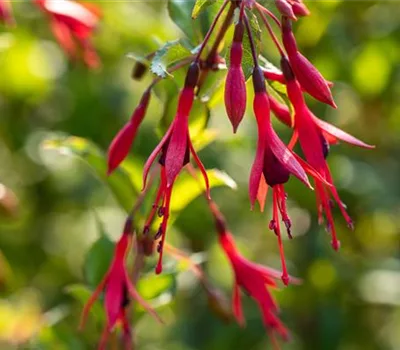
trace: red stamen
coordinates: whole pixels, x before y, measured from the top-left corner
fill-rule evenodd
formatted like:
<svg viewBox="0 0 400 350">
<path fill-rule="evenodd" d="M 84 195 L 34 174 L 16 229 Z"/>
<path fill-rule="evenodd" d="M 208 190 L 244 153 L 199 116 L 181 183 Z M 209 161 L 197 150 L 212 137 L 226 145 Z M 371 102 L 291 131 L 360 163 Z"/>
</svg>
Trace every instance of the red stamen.
<svg viewBox="0 0 400 350">
<path fill-rule="evenodd" d="M 334 221 L 329 203 L 329 199 L 323 184 L 319 181 L 315 181 L 317 195 L 318 195 L 321 206 L 325 214 L 325 215 L 327 222 L 327 229 L 330 234 L 331 234 L 332 238 L 331 244 L 334 249 L 334 250 L 338 251 L 340 247 L 340 242 L 337 238 L 336 230 L 334 225 Z"/>
<path fill-rule="evenodd" d="M 205 168 L 195 150 L 189 136 L 188 140 L 189 148 L 190 146 L 190 151 L 195 161 L 201 172 L 204 179 L 205 184 L 206 188 L 206 195 L 208 200 L 212 199 L 211 198 L 210 192 L 210 188 L 209 181 L 206 169 Z"/>
<path fill-rule="evenodd" d="M 287 194 L 285 193 L 284 186 L 282 185 L 276 185 L 276 190 L 278 194 L 279 201 L 278 202 L 278 206 L 281 214 L 282 220 L 286 227 L 288 236 L 291 240 L 293 238 L 291 232 L 291 220 L 287 212 L 287 208 L 286 204 L 287 198 Z"/>
<path fill-rule="evenodd" d="M 159 275 L 162 271 L 162 265 L 163 249 L 166 235 L 166 231 L 168 223 L 170 206 L 170 202 L 172 190 L 172 186 L 170 186 L 166 188 L 165 195 L 165 213 L 161 226 L 162 234 L 161 243 L 160 241 L 159 257 L 155 272 Z"/>
<path fill-rule="evenodd" d="M 155 214 L 159 208 L 158 205 L 161 199 L 164 194 L 166 187 L 166 180 L 165 167 L 161 165 L 161 175 L 160 184 L 157 192 L 156 197 L 154 202 L 150 213 L 144 227 L 144 231 L 147 229 L 149 229 L 154 218 Z"/>
<path fill-rule="evenodd" d="M 274 227 L 275 234 L 277 235 L 278 239 L 278 243 L 280 254 L 282 269 L 282 275 L 281 277 L 284 284 L 287 285 L 289 284 L 289 276 L 287 270 L 286 262 L 285 260 L 283 244 L 281 234 L 279 220 L 279 211 L 278 207 L 279 197 L 279 191 L 278 187 L 274 186 L 273 189 L 273 220 L 275 224 Z"/>
<path fill-rule="evenodd" d="M 353 221 L 346 211 L 346 208 L 344 204 L 341 200 L 335 186 L 330 186 L 330 190 L 332 194 L 333 197 L 337 203 L 342 214 L 347 223 L 349 228 L 353 230 L 354 229 L 354 225 Z M 330 172 L 327 168 L 326 175 L 327 179 L 331 184 L 333 180 Z"/>
</svg>

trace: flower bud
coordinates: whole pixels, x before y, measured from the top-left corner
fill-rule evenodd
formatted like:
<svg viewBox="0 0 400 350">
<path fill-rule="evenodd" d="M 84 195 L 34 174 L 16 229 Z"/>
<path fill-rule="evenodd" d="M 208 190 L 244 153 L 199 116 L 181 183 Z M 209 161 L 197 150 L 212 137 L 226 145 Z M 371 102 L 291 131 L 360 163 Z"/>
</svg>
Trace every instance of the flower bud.
<svg viewBox="0 0 400 350">
<path fill-rule="evenodd" d="M 285 0 L 275 0 L 275 4 L 278 10 L 282 15 L 287 17 L 293 20 L 297 20 L 291 5 Z"/>
<path fill-rule="evenodd" d="M 336 108 L 336 105 L 333 99 L 333 97 L 327 82 L 319 71 L 298 51 L 297 54 L 289 58 L 292 68 L 297 79 L 301 85 L 304 90 L 316 99 L 333 107 Z"/>
<path fill-rule="evenodd" d="M 292 8 L 295 15 L 301 17 L 310 15 L 310 12 L 306 5 L 301 1 L 296 1 L 292 3 Z"/>
<path fill-rule="evenodd" d="M 141 100 L 138 106 L 135 110 L 130 120 L 118 133 L 113 140 L 109 148 L 108 153 L 108 167 L 107 174 L 110 175 L 128 155 L 130 148 L 136 135 L 138 129 L 146 113 L 150 98 L 150 92 L 146 91 Z"/>
<path fill-rule="evenodd" d="M 305 91 L 318 100 L 324 103 L 331 105 L 332 107 L 336 108 L 328 83 L 317 69 L 297 50 L 297 45 L 292 31 L 291 20 L 283 18 L 282 23 L 282 40 L 289 58 L 290 64 L 291 67 L 295 76 L 304 90 Z M 286 76 L 286 80 L 288 80 Z"/>
<path fill-rule="evenodd" d="M 242 44 L 244 29 L 243 23 L 239 22 L 236 26 L 230 53 L 230 65 L 226 79 L 225 90 L 225 105 L 227 113 L 233 127 L 233 132 L 236 133 L 238 127 L 243 118 L 246 108 L 246 99 L 247 101 L 245 79 L 242 67 L 243 48 Z"/>
</svg>

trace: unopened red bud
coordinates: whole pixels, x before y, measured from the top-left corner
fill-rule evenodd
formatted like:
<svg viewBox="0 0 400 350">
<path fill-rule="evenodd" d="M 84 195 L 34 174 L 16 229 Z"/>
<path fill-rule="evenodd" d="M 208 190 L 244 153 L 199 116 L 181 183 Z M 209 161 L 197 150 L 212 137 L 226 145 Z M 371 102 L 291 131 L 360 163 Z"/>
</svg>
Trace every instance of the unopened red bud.
<svg viewBox="0 0 400 350">
<path fill-rule="evenodd" d="M 295 15 L 301 17 L 310 15 L 310 11 L 309 10 L 305 4 L 301 2 L 295 2 L 292 4 L 292 8 Z"/>
<path fill-rule="evenodd" d="M 237 129 L 245 114 L 247 98 L 245 76 L 242 67 L 243 48 L 242 43 L 244 31 L 244 27 L 242 22 L 239 22 L 235 27 L 235 31 L 230 53 L 230 65 L 227 76 L 225 86 L 225 105 L 227 113 L 233 128 L 233 132 L 236 133 Z"/>
<path fill-rule="evenodd" d="M 138 129 L 146 113 L 150 98 L 150 91 L 146 91 L 141 100 L 138 106 L 135 110 L 132 116 L 130 121 L 120 130 L 113 140 L 108 150 L 108 166 L 107 175 L 110 175 L 119 165 L 126 157 L 128 154 L 135 137 Z"/>
<path fill-rule="evenodd" d="M 285 0 L 275 0 L 275 4 L 278 10 L 282 15 L 287 17 L 293 20 L 297 20 L 291 5 Z"/>
<path fill-rule="evenodd" d="M 318 100 L 324 103 L 331 105 L 332 107 L 336 108 L 330 89 L 329 85 L 320 72 L 297 50 L 297 46 L 292 29 L 292 25 L 290 20 L 284 17 L 282 18 L 282 40 L 289 58 L 291 68 L 292 68 L 295 77 L 296 77 L 303 89 L 305 91 Z M 287 81 L 286 73 L 283 72 Z"/>
<path fill-rule="evenodd" d="M 127 156 L 136 133 L 136 129 L 134 124 L 131 122 L 129 122 L 121 129 L 113 140 L 109 148 L 108 155 L 108 168 L 107 175 L 111 174 Z"/>
<path fill-rule="evenodd" d="M 292 23 L 290 19 L 286 17 L 282 17 L 282 41 L 284 45 L 286 51 L 289 56 L 292 55 L 296 54 L 298 50 L 297 48 L 297 44 L 292 30 Z"/>
<path fill-rule="evenodd" d="M 336 105 L 333 99 L 333 97 L 327 82 L 319 71 L 298 51 L 296 55 L 289 56 L 290 63 L 294 73 L 302 88 L 308 93 L 316 99 L 333 107 L 336 108 Z"/>
<path fill-rule="evenodd" d="M 225 88 L 225 103 L 226 111 L 233 128 L 234 133 L 236 133 L 238 127 L 244 116 L 246 108 L 247 98 L 245 81 L 245 77 L 241 65 L 237 66 L 231 66 L 228 71 Z"/>
</svg>

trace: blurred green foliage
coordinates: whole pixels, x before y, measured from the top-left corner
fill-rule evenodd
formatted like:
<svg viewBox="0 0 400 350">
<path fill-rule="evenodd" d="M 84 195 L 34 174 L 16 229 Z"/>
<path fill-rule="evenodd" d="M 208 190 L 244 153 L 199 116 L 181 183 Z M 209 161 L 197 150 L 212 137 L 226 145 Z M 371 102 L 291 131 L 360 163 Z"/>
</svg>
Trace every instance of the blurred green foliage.
<svg viewBox="0 0 400 350">
<path fill-rule="evenodd" d="M 184 35 L 168 16 L 166 2 L 99 2 L 105 15 L 94 41 L 104 64 L 100 71 L 93 72 L 78 64 L 68 62 L 51 35 L 47 20 L 27 2 L 13 2 L 18 26 L 10 30 L 2 28 L 0 34 L 0 163 L 0 205 L 0 349 L 92 349 L 100 336 L 104 314 L 99 303 L 94 309 L 84 332 L 76 332 L 82 304 L 105 268 L 92 254 L 105 257 L 122 229 L 125 213 L 132 205 L 140 189 L 141 166 L 157 142 L 159 119 L 166 121 L 160 101 L 154 98 L 134 146 L 131 159 L 105 184 L 103 155 L 114 135 L 129 117 L 150 79 L 149 75 L 141 82 L 133 82 L 130 77 L 133 62 L 125 56 L 130 52 L 142 56 Z M 400 69 L 398 63 L 400 59 L 400 8 L 395 1 L 309 1 L 312 16 L 300 20 L 295 29 L 299 44 L 306 56 L 335 84 L 334 95 L 340 109 L 334 110 L 309 100 L 313 110 L 319 115 L 377 147 L 373 152 L 342 145 L 334 147 L 329 160 L 338 188 L 356 224 L 356 231 L 350 232 L 337 212 L 336 222 L 343 246 L 339 254 L 332 252 L 325 230 L 317 225 L 314 195 L 294 179 L 287 186 L 295 239 L 285 244 L 291 274 L 303 279 L 303 285 L 285 288 L 275 294 L 282 308 L 282 319 L 292 331 L 292 342 L 284 345 L 284 349 L 394 349 L 400 349 L 400 272 L 400 164 L 398 155 L 400 148 Z M 189 350 L 194 349 L 265 349 L 271 347 L 256 306 L 249 300 L 245 301 L 246 329 L 224 323 L 207 308 L 207 299 L 193 275 L 167 259 L 169 266 L 164 276 L 145 275 L 138 287 L 145 298 L 155 298 L 167 326 L 158 325 L 148 316 L 138 313 L 134 323 L 139 349 Z M 275 236 L 267 229 L 270 213 L 250 212 L 247 197 L 247 180 L 256 142 L 256 129 L 253 116 L 249 112 L 235 137 L 218 97 L 210 102 L 210 126 L 218 132 L 218 139 L 199 153 L 206 167 L 225 170 L 239 186 L 235 192 L 229 187 L 214 188 L 211 193 L 224 212 L 244 254 L 255 261 L 280 268 Z M 192 201 L 199 193 L 177 200 L 177 212 L 182 210 L 168 233 L 168 241 L 191 252 L 208 252 L 204 267 L 215 285 L 223 289 L 229 299 L 232 280 L 230 268 L 216 244 L 213 224 L 203 198 Z M 274 63 L 278 58 L 267 35 L 263 35 L 263 53 Z M 282 137 L 289 140 L 290 132 L 277 123 L 276 127 Z M 92 169 L 81 159 L 70 154 L 78 154 L 92 164 Z"/>
</svg>

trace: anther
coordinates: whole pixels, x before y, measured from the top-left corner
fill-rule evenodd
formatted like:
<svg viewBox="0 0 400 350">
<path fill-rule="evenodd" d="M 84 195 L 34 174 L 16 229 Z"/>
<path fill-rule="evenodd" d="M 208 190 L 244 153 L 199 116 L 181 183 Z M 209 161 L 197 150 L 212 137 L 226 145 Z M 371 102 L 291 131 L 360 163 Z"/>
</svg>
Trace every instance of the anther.
<svg viewBox="0 0 400 350">
<path fill-rule="evenodd" d="M 355 229 L 353 220 L 350 219 L 347 223 L 348 228 L 353 231 Z"/>
<path fill-rule="evenodd" d="M 331 243 L 332 246 L 335 251 L 337 251 L 340 249 L 340 245 L 341 247 L 340 241 L 336 240 L 332 240 Z"/>
<path fill-rule="evenodd" d="M 276 231 L 277 225 L 276 226 L 276 222 L 275 220 L 271 220 L 269 224 L 269 229 L 275 231 Z"/>
<path fill-rule="evenodd" d="M 165 213 L 165 207 L 160 207 L 158 210 L 158 215 L 159 217 L 163 217 Z"/>
<path fill-rule="evenodd" d="M 158 240 L 162 235 L 163 232 L 161 227 L 160 227 L 154 237 L 154 240 Z"/>
<path fill-rule="evenodd" d="M 287 232 L 289 239 L 293 239 L 293 237 L 291 233 L 291 223 L 290 219 L 285 219 L 287 220 L 283 220 L 286 227 Z"/>
<path fill-rule="evenodd" d="M 290 278 L 287 273 L 283 274 L 282 274 L 281 278 L 285 286 L 288 286 L 289 282 L 290 282 Z"/>
</svg>

